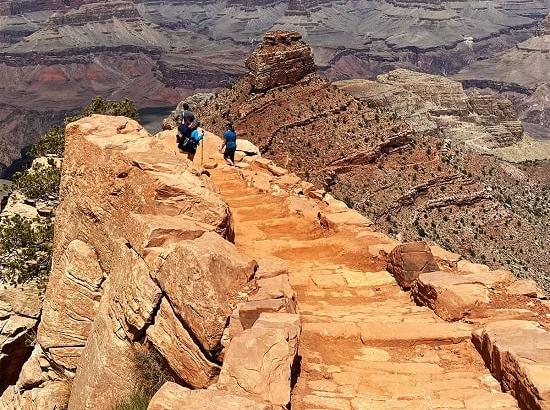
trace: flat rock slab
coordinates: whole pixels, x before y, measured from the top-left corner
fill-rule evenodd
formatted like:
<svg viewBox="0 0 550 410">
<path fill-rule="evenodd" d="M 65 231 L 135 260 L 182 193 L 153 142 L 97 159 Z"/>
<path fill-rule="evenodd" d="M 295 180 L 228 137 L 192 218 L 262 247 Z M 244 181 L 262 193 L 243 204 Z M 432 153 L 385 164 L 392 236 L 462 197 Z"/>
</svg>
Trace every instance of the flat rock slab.
<svg viewBox="0 0 550 410">
<path fill-rule="evenodd" d="M 451 321 L 460 320 L 469 314 L 474 307 L 490 303 L 490 290 L 499 284 L 505 284 L 513 281 L 512 274 L 508 271 L 501 270 L 489 271 L 480 270 L 473 273 L 468 272 L 449 272 L 439 271 L 420 274 L 417 280 L 412 287 L 412 294 L 415 301 L 420 304 L 431 308 L 437 315 L 446 320 Z"/>
<path fill-rule="evenodd" d="M 461 275 L 455 273 L 438 271 L 434 272 L 420 274 L 417 281 L 412 285 L 412 294 L 415 301 L 420 304 L 431 308 L 441 318 L 452 321 L 461 319 L 477 304 L 489 303 L 489 290 L 485 285 L 474 280 L 470 280 L 467 275 Z"/>
<path fill-rule="evenodd" d="M 471 326 L 460 323 L 409 323 L 369 323 L 360 325 L 361 333 L 361 339 L 364 344 L 376 346 L 413 346 L 421 344 L 453 344 L 458 343 L 464 340 L 470 339 L 472 330 Z"/>
<path fill-rule="evenodd" d="M 361 333 L 361 329 L 356 323 L 342 322 L 321 322 L 319 323 L 303 323 L 303 329 L 304 333 L 312 333 L 322 337 L 331 338 L 342 338 L 346 339 L 353 338 L 359 339 Z"/>
<path fill-rule="evenodd" d="M 217 386 L 222 389 L 238 395 L 252 395 L 277 406 L 285 406 L 290 402 L 291 394 L 291 373 L 295 355 L 297 343 L 290 341 L 294 326 L 288 322 L 288 328 L 279 328 L 271 326 L 261 327 L 254 327 L 245 331 L 231 341 L 227 350 Z"/>
<path fill-rule="evenodd" d="M 484 328 L 474 332 L 473 337 L 474 343 L 484 359 L 487 366 L 493 374 L 501 383 L 505 391 L 511 391 L 519 402 L 521 408 L 532 409 L 550 409 L 550 333 L 533 321 L 509 320 L 490 323 Z"/>
<path fill-rule="evenodd" d="M 507 292 L 512 295 L 525 296 L 533 298 L 540 298 L 544 297 L 544 294 L 537 285 L 534 280 L 523 279 L 515 281 L 508 286 Z"/>
<path fill-rule="evenodd" d="M 273 406 L 261 402 L 248 397 L 244 397 L 232 394 L 225 391 L 209 390 L 192 390 L 176 384 L 172 382 L 167 382 L 161 388 L 153 397 L 148 407 L 148 410 L 216 410 L 222 409 L 229 410 L 274 410 Z"/>
</svg>

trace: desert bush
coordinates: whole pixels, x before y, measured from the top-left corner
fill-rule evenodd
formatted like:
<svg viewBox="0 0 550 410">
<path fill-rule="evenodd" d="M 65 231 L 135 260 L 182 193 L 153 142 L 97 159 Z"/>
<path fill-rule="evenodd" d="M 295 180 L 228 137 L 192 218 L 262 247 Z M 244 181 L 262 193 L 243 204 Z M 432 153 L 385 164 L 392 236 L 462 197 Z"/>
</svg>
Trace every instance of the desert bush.
<svg viewBox="0 0 550 410">
<path fill-rule="evenodd" d="M 354 203 L 353 199 L 348 196 L 346 196 L 343 198 L 343 202 L 345 203 L 348 208 L 353 209 L 354 207 Z"/>
<path fill-rule="evenodd" d="M 171 376 L 164 359 L 154 348 L 148 348 L 145 346 L 139 346 L 134 349 L 133 356 L 133 360 L 136 373 L 136 384 L 139 390 L 147 394 L 151 397 L 159 390 L 162 385 L 168 381 L 175 381 Z"/>
<path fill-rule="evenodd" d="M 113 410 L 147 410 L 151 397 L 146 393 L 140 390 L 136 390 L 127 398 L 116 404 Z"/>
<path fill-rule="evenodd" d="M 27 198 L 34 199 L 46 199 L 49 197 L 57 198 L 58 196 L 61 174 L 60 169 L 54 165 L 46 166 L 42 165 L 27 171 L 15 173 L 12 188 L 24 194 Z"/>
<path fill-rule="evenodd" d="M 51 265 L 53 230 L 53 225 L 50 219 L 42 220 L 32 220 L 16 215 L 0 223 L 0 282 L 9 283 L 15 285 L 36 281 L 40 288 L 44 287 Z"/>
<path fill-rule="evenodd" d="M 31 149 L 30 152 L 31 157 L 36 158 L 50 154 L 58 156 L 62 156 L 64 147 L 64 127 L 60 126 L 54 126 L 45 132 L 40 138 L 37 143 L 34 144 Z"/>
</svg>

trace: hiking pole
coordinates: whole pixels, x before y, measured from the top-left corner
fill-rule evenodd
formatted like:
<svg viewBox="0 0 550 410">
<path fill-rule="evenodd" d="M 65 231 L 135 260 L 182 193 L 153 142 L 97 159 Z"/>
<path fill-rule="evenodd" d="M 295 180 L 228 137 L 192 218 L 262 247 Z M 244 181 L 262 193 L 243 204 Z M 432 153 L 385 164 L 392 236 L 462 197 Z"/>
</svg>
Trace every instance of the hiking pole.
<svg viewBox="0 0 550 410">
<path fill-rule="evenodd" d="M 204 150 L 205 140 L 206 136 L 204 132 L 202 143 L 201 146 L 201 167 L 203 167 L 204 157 Z"/>
</svg>

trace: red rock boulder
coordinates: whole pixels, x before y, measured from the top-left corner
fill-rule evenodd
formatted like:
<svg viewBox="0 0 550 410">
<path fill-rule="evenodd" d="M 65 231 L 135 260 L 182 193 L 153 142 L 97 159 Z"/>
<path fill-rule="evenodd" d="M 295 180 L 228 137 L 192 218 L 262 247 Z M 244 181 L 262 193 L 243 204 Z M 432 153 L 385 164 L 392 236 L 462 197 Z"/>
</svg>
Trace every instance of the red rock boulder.
<svg viewBox="0 0 550 410">
<path fill-rule="evenodd" d="M 396 247 L 390 254 L 388 258 L 388 263 L 387 270 L 393 275 L 400 286 L 404 289 L 410 289 L 413 284 L 421 273 L 432 272 L 440 269 L 435 261 L 429 246 L 426 242 L 413 242 L 403 244 Z"/>
</svg>

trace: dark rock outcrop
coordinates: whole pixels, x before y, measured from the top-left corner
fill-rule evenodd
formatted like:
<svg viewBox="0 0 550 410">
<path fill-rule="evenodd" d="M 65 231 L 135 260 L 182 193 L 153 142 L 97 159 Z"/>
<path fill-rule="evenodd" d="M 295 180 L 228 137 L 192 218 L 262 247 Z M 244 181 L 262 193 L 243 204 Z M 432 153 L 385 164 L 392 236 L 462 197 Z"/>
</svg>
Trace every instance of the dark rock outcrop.
<svg viewBox="0 0 550 410">
<path fill-rule="evenodd" d="M 274 31 L 266 33 L 262 43 L 250 56 L 246 61 L 246 65 L 250 72 L 250 81 L 254 89 L 260 91 L 264 91 L 276 87 L 295 83 L 303 78 L 307 75 L 315 71 L 315 65 L 312 52 L 308 45 L 301 41 L 302 37 L 299 33 L 295 32 Z"/>
</svg>

